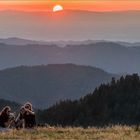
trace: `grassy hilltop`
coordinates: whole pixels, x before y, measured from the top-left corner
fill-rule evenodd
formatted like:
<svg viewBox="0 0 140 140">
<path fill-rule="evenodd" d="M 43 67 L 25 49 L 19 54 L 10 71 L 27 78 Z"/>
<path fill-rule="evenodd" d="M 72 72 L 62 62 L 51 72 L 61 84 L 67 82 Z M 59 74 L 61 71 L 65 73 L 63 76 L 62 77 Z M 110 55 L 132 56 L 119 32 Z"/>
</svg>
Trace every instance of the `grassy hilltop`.
<svg viewBox="0 0 140 140">
<path fill-rule="evenodd" d="M 38 128 L 35 130 L 18 130 L 20 131 L 15 130 L 11 130 L 8 132 L 0 133 L 0 139 L 7 139 L 5 140 L 12 139 L 21 139 L 30 140 L 34 139 L 41 140 L 58 140 L 56 139 L 65 140 L 104 140 L 139 140 L 140 138 L 140 131 L 136 131 L 135 127 L 123 126 L 111 126 L 113 127 L 97 128 L 95 127 L 91 128 L 87 128 L 85 129 L 80 127 L 78 128 L 74 128 L 68 127 L 64 128 L 58 127 Z"/>
</svg>

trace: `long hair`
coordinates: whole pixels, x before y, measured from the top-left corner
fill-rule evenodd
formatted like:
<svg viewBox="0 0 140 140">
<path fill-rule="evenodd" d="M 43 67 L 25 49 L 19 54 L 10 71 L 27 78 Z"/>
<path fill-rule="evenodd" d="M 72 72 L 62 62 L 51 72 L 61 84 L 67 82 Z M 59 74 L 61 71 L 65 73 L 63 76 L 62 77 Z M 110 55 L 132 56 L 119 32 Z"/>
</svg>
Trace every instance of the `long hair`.
<svg viewBox="0 0 140 140">
<path fill-rule="evenodd" d="M 7 110 L 11 110 L 10 106 L 5 106 L 0 113 L 0 115 L 1 115 L 5 114 Z"/>
<path fill-rule="evenodd" d="M 29 106 L 31 111 L 33 111 L 33 108 L 31 103 L 29 102 L 28 102 L 24 104 L 25 109 L 28 105 Z"/>
</svg>

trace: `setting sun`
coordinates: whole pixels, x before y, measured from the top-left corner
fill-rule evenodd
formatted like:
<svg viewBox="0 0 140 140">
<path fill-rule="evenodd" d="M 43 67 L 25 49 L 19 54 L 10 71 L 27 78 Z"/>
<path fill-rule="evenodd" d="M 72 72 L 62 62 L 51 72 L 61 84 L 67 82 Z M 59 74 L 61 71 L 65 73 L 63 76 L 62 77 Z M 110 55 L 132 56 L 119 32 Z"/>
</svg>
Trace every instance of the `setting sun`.
<svg viewBox="0 0 140 140">
<path fill-rule="evenodd" d="M 53 8 L 53 12 L 62 11 L 63 9 L 64 8 L 60 5 L 55 5 Z"/>
</svg>

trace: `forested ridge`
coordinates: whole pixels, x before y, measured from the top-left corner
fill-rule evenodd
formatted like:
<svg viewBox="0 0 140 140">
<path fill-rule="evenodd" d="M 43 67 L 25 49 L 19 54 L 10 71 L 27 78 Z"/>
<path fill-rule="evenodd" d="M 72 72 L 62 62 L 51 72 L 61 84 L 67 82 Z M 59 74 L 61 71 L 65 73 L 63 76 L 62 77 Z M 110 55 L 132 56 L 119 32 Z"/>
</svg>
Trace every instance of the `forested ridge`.
<svg viewBox="0 0 140 140">
<path fill-rule="evenodd" d="M 126 75 L 124 78 L 123 76 L 118 80 L 117 80 L 113 77 L 111 82 L 106 84 L 102 84 L 98 87 L 91 93 L 87 94 L 86 96 L 82 97 L 78 100 L 66 100 L 58 102 L 48 109 L 42 110 L 35 109 L 37 122 L 39 124 L 59 125 L 66 126 L 102 126 L 107 125 L 120 124 L 125 125 L 123 124 L 130 125 L 139 124 L 140 122 L 140 77 L 136 74 L 132 74 L 134 75 Z M 1 110 L 5 105 L 10 105 L 13 111 L 18 111 L 21 105 L 14 102 L 11 102 L 6 100 L 0 99 L 0 106 Z"/>
<path fill-rule="evenodd" d="M 116 80 L 113 77 L 111 82 L 107 84 L 102 84 L 91 93 L 83 97 L 78 100 L 71 101 L 71 100 L 60 101 L 60 102 L 45 110 L 39 112 L 40 121 L 53 125 L 73 125 L 88 126 L 97 125 L 118 124 L 136 124 L 140 123 L 140 79 L 138 75 L 136 74 L 132 74 L 134 75 L 127 75 L 126 77 L 122 77 L 118 80 Z"/>
</svg>

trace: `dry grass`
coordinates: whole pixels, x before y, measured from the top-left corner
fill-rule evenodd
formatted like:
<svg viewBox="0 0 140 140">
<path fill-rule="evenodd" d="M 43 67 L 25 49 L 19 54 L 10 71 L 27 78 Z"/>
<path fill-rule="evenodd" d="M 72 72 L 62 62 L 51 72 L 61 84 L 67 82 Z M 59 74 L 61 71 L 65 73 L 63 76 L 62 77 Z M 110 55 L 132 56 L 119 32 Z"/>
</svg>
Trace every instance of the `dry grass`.
<svg viewBox="0 0 140 140">
<path fill-rule="evenodd" d="M 42 140 L 81 140 L 140 140 L 140 131 L 136 131 L 135 128 L 136 127 L 120 126 L 111 126 L 113 127 L 99 128 L 94 128 L 96 127 L 84 129 L 85 128 L 73 128 L 69 127 L 65 128 L 57 127 L 39 128 L 38 128 L 35 130 L 18 130 L 20 131 L 15 130 L 11 130 L 8 132 L 1 132 L 0 135 L 0 139 L 13 140 L 19 139 L 30 140 L 35 140 L 33 139 Z"/>
</svg>

